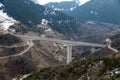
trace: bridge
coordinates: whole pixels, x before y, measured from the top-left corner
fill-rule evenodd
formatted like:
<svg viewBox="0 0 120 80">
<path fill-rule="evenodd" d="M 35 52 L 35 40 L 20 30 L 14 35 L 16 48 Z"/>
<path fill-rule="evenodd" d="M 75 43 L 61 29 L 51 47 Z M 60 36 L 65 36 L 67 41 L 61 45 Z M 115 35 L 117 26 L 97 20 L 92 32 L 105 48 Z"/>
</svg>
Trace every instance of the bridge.
<svg viewBox="0 0 120 80">
<path fill-rule="evenodd" d="M 66 62 L 67 64 L 71 62 L 72 60 L 72 46 L 84 46 L 95 47 L 102 48 L 107 47 L 117 53 L 118 51 L 115 49 L 111 47 L 111 40 L 110 39 L 106 39 L 107 44 L 106 45 L 104 44 L 91 43 L 85 42 L 72 41 L 64 40 L 57 39 L 51 38 L 47 38 L 35 36 L 19 35 L 13 35 L 19 37 L 26 40 L 33 40 L 31 41 L 38 40 L 43 41 L 54 42 L 68 46 L 67 47 L 67 61 Z"/>
</svg>

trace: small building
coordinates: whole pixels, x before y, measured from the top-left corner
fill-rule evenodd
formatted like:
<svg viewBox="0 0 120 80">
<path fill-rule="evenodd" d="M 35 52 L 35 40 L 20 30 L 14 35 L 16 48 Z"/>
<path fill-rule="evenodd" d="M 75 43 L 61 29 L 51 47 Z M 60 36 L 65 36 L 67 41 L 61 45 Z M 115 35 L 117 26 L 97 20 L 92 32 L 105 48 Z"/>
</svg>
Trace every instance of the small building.
<svg viewBox="0 0 120 80">
<path fill-rule="evenodd" d="M 42 19 L 41 24 L 42 25 L 48 25 L 48 20 L 44 19 Z"/>
</svg>

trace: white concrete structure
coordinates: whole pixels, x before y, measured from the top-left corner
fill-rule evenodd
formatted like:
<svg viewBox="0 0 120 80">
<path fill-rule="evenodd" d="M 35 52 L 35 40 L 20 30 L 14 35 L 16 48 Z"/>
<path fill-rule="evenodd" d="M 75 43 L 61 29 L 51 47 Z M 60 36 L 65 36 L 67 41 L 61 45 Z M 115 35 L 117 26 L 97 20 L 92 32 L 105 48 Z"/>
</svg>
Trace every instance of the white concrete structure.
<svg viewBox="0 0 120 80">
<path fill-rule="evenodd" d="M 67 58 L 66 62 L 67 64 L 71 62 L 72 60 L 72 46 L 87 46 L 96 47 L 103 48 L 107 46 L 108 46 L 109 50 L 110 49 L 112 48 L 109 48 L 108 42 L 107 45 L 94 43 L 82 42 L 73 41 L 63 40 L 50 38 L 46 38 L 35 36 L 19 35 L 14 35 L 21 38 L 22 38 L 26 40 L 36 40 L 45 41 L 54 42 L 68 46 L 67 47 Z M 112 49 L 113 51 L 115 50 L 113 49 Z M 108 40 L 107 39 L 107 41 L 108 41 Z M 110 47 L 111 47 L 111 46 L 110 45 Z M 117 52 L 117 51 L 116 50 L 116 52 Z"/>
<path fill-rule="evenodd" d="M 118 53 L 118 50 L 115 49 L 111 47 L 112 42 L 108 37 L 105 41 L 107 42 L 107 47 L 113 51 L 117 53 Z"/>
</svg>

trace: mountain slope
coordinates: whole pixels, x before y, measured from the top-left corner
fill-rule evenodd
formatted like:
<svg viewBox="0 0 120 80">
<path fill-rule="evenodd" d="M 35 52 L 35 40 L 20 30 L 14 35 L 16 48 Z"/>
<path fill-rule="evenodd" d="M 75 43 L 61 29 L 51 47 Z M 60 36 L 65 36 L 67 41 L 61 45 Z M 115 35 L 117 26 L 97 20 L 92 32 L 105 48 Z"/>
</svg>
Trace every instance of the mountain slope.
<svg viewBox="0 0 120 80">
<path fill-rule="evenodd" d="M 118 0 L 91 0 L 84 4 L 80 5 L 80 1 L 78 4 L 78 0 L 75 0 L 71 1 L 67 1 L 59 3 L 49 3 L 43 6 L 53 8 L 55 10 L 62 11 L 60 12 L 66 13 L 71 16 L 77 19 L 81 22 L 85 22 L 89 20 L 91 20 L 103 22 L 107 23 L 120 24 L 120 20 L 119 22 L 120 16 L 120 9 L 118 8 L 120 8 L 119 4 L 120 6 L 120 1 Z"/>
<path fill-rule="evenodd" d="M 44 67 L 60 65 L 60 64 L 64 64 L 65 62 L 65 57 L 66 53 L 65 48 L 64 50 L 62 46 L 61 48 L 61 45 L 49 42 L 41 41 L 33 41 L 34 45 L 34 46 L 29 49 L 28 51 L 21 55 L 20 55 L 17 54 L 19 54 L 23 52 L 29 48 L 30 47 L 24 44 L 28 44 L 27 43 L 26 41 L 23 41 L 20 43 L 19 44 L 16 38 L 14 40 L 14 37 L 3 35 L 2 37 L 1 35 L 0 41 L 1 39 L 3 43 L 7 45 L 4 46 L 8 46 L 10 48 L 2 47 L 0 47 L 0 79 L 3 80 L 12 80 L 12 78 L 22 75 L 31 73 Z M 9 45 L 11 46 L 13 44 L 13 42 L 16 47 L 10 47 L 9 46 Z M 10 55 L 15 55 L 19 55 L 14 57 Z M 2 40 L 5 39 L 9 40 L 10 41 Z M 19 46 L 21 45 L 25 45 L 26 46 Z M 59 36 L 56 33 L 57 37 Z M 2 43 L 1 46 L 3 45 Z M 10 57 L 5 57 L 8 56 Z M 9 44 L 7 44 L 8 42 Z M 2 58 L 3 57 L 5 58 Z"/>
<path fill-rule="evenodd" d="M 89 80 L 87 79 L 94 80 L 119 80 L 120 78 L 120 54 L 119 54 L 120 52 L 114 56 L 113 56 L 109 54 L 113 52 L 109 52 L 108 56 L 104 56 L 103 58 L 97 58 L 93 57 L 89 59 L 81 59 L 80 61 L 72 62 L 71 63 L 67 65 L 63 65 L 56 67 L 52 67 L 43 69 L 28 76 L 27 78 L 23 79 L 24 80 L 37 80 L 35 79 L 44 80 Z M 110 38 L 113 40 L 113 47 L 120 47 L 120 44 L 118 42 L 120 38 L 119 34 L 115 35 Z M 105 54 L 105 52 L 103 49 L 102 52 L 103 50 Z M 98 54 L 97 52 L 96 54 Z M 116 44 L 118 45 L 115 45 Z"/>
<path fill-rule="evenodd" d="M 120 65 L 120 61 L 119 63 L 120 57 L 117 58 L 107 58 L 97 59 L 95 58 L 91 59 L 87 59 L 76 62 L 72 62 L 71 64 L 57 67 L 53 68 L 49 68 L 43 69 L 38 72 L 34 73 L 26 78 L 22 80 L 38 80 L 36 79 L 41 80 L 89 80 L 87 79 L 94 80 L 119 80 L 120 78 L 120 69 L 119 71 Z"/>
<path fill-rule="evenodd" d="M 85 21 L 92 20 L 99 21 L 103 22 L 116 24 L 120 24 L 120 19 L 119 21 L 120 17 L 120 8 L 119 10 L 120 6 L 120 1 L 118 0 L 92 0 L 87 3 L 81 6 L 80 6 L 72 11 L 71 16 L 73 16 L 78 19 L 82 22 L 87 22 Z"/>
<path fill-rule="evenodd" d="M 76 23 L 76 21 L 71 17 L 63 13 L 58 12 L 60 11 L 55 11 L 51 9 L 47 8 L 45 8 L 42 6 L 37 4 L 30 0 L 1 0 L 0 2 L 4 5 L 3 9 L 5 13 L 6 13 L 10 16 L 19 21 L 28 26 L 36 26 L 37 24 L 41 24 L 43 18 L 44 19 L 48 20 L 49 23 L 48 24 L 51 28 L 52 26 L 52 29 L 64 34 L 70 32 L 77 32 L 77 29 L 80 25 Z"/>
</svg>

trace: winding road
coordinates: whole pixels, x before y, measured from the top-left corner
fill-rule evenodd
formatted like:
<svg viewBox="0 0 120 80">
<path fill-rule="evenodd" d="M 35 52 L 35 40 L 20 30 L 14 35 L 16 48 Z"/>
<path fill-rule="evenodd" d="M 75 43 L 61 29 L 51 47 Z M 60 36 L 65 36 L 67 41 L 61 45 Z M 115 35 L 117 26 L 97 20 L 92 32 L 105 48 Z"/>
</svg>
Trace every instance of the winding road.
<svg viewBox="0 0 120 80">
<path fill-rule="evenodd" d="M 26 43 L 28 46 L 28 48 L 24 50 L 20 53 L 13 55 L 6 56 L 4 57 L 0 57 L 0 59 L 3 59 L 11 57 L 16 57 L 24 54 L 34 45 L 32 41 L 27 41 L 27 43 Z"/>
</svg>

